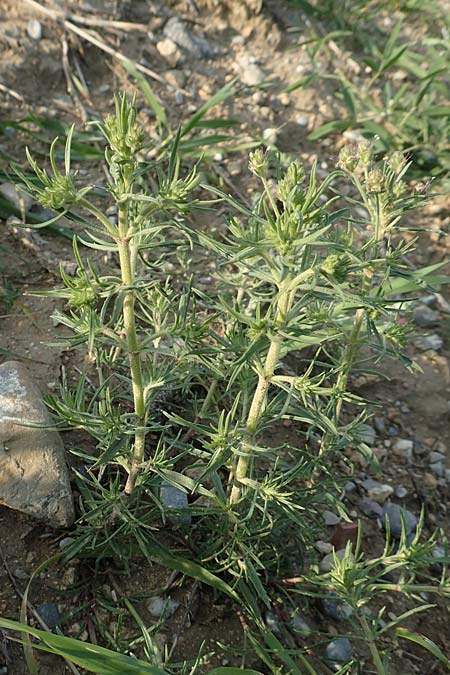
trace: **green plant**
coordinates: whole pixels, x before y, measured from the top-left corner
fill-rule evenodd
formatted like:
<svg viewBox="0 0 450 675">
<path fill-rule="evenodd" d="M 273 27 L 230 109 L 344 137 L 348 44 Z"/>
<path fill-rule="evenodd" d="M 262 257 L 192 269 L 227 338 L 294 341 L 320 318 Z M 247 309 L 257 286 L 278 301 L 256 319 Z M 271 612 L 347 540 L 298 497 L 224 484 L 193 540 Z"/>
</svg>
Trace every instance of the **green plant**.
<svg viewBox="0 0 450 675">
<path fill-rule="evenodd" d="M 336 21 L 338 29 L 327 33 L 319 23 L 314 27 L 319 36 L 309 39 L 307 43 L 314 72 L 289 87 L 288 91 L 322 81 L 335 88 L 334 96 L 343 109 L 334 119 L 328 120 L 309 134 L 309 140 L 315 140 L 350 129 L 372 142 L 375 151 L 381 153 L 399 150 L 409 153 L 412 173 L 418 176 L 433 176 L 442 181 L 448 180 L 450 166 L 447 140 L 450 128 L 450 117 L 447 104 L 449 93 L 448 81 L 449 61 L 448 40 L 442 35 L 433 31 L 433 20 L 439 23 L 443 14 L 438 3 L 426 3 L 431 22 L 428 26 L 422 15 L 418 27 L 414 23 L 413 3 L 391 3 L 399 6 L 400 18 L 388 33 L 379 18 L 388 17 L 386 3 L 361 3 L 351 1 L 347 12 L 333 2 L 315 5 L 298 0 L 303 9 L 314 16 Z M 350 48 L 352 60 L 358 72 L 346 70 L 346 51 Z M 412 29 L 416 35 L 420 30 L 420 40 L 407 39 Z M 342 58 L 336 59 L 336 49 Z M 334 51 L 329 48 L 333 43 Z"/>
<path fill-rule="evenodd" d="M 292 571 L 295 563 L 303 564 L 325 503 L 343 512 L 333 462 L 349 445 L 370 453 L 363 441 L 364 402 L 349 391 L 349 376 L 355 367 L 361 373 L 384 356 L 401 358 L 407 367 L 415 367 L 404 353 L 409 327 L 403 319 L 407 292 L 448 280 L 436 274 L 439 265 L 412 271 L 405 262 L 415 243 L 404 238 L 401 217 L 427 199 L 422 190 L 411 191 L 405 179 L 409 164 L 400 152 L 378 160 L 368 142 L 342 150 L 337 168 L 319 183 L 314 165 L 308 178 L 297 160 L 283 170 L 278 155 L 257 150 L 250 158 L 250 169 L 263 186 L 251 210 L 214 187 L 202 186 L 235 211 L 221 240 L 189 222 L 196 209 L 211 209 L 213 199 L 201 202 L 196 168 L 181 178 L 177 135 L 167 161 L 156 162 L 151 180 L 146 180 L 147 165 L 138 160 L 142 141 L 134 107 L 123 95 L 116 102 L 116 112 L 98 126 L 107 141 L 106 158 L 113 182 L 106 195 L 117 205 L 117 223 L 107 218 L 90 186 L 79 187 L 70 165 L 72 131 L 67 137 L 64 174 L 57 167 L 54 143 L 50 154 L 51 174 L 28 157 L 37 179 L 21 176 L 26 186 L 43 204 L 62 213 L 82 208 L 93 220 L 73 246 L 78 269 L 74 279 L 62 273 L 64 287 L 45 293 L 68 301 L 66 311 L 56 316 L 71 332 L 62 343 L 85 350 L 85 368 L 75 388 L 64 380 L 61 395 L 48 399 L 60 429 L 81 428 L 95 441 L 95 448 L 78 447 L 80 507 L 76 541 L 67 548 L 67 556 L 114 557 L 123 561 L 138 553 L 207 584 L 241 604 L 257 627 L 262 628 L 261 605 L 271 606 L 270 591 L 264 581 Z M 191 273 L 166 276 L 168 259 L 185 264 L 187 245 L 212 254 L 218 286 L 207 293 L 196 288 Z M 99 273 L 91 260 L 84 261 L 78 243 L 115 254 L 118 268 Z M 286 440 L 277 436 L 285 420 L 296 423 L 295 438 Z M 174 506 L 164 499 L 168 487 L 185 496 L 183 505 Z M 174 527 L 161 538 L 158 530 L 169 519 Z M 349 197 L 343 197 L 342 181 L 351 186 Z"/>
</svg>

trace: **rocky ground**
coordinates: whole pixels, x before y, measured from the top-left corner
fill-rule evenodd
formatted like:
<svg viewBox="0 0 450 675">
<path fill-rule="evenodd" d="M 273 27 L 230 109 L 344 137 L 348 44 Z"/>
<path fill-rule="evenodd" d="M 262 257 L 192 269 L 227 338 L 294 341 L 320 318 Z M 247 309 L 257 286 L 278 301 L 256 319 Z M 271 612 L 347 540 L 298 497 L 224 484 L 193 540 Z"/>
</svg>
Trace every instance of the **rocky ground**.
<svg viewBox="0 0 450 675">
<path fill-rule="evenodd" d="M 31 113 L 82 126 L 85 120 L 111 110 L 113 92 L 121 88 L 131 92 L 135 86 L 116 53 L 138 62 L 164 106 L 173 128 L 234 77 L 240 85 L 239 95 L 221 106 L 227 117 L 237 119 L 240 143 L 260 138 L 310 165 L 317 158 L 322 176 L 332 166 L 345 139 L 339 135 L 313 142 L 307 134 L 343 110 L 332 80 L 325 80 L 287 92 L 289 86 L 312 73 L 307 43 L 311 24 L 307 16 L 283 2 L 216 2 L 212 0 L 125 2 L 102 0 L 44 3 L 52 11 L 44 13 L 25 0 L 3 0 L 0 9 L 0 108 L 3 120 L 20 118 Z M 359 455 L 352 456 L 356 471 L 348 480 L 343 498 L 354 521 L 363 521 L 363 550 L 370 555 L 381 552 L 387 513 L 393 533 L 401 527 L 399 506 L 404 508 L 406 531 L 413 533 L 423 508 L 425 535 L 438 527 L 450 535 L 450 447 L 449 292 L 445 287 L 435 292 L 424 291 L 415 299 L 414 320 L 416 334 L 409 351 L 423 371 L 415 376 L 396 363 L 381 364 L 379 376 L 354 377 L 351 388 L 369 400 L 373 416 L 367 428 L 367 441 L 380 462 L 380 474 L 370 470 Z M 121 632 L 128 636 L 138 631 L 118 600 L 123 594 L 136 596 L 139 609 L 150 624 L 162 613 L 163 589 L 171 587 L 166 621 L 157 639 L 171 649 L 174 659 L 194 657 L 202 641 L 217 654 L 210 662 L 219 665 L 235 664 L 234 657 L 216 646 L 219 640 L 232 647 L 242 644 L 242 625 L 229 604 L 209 603 L 209 595 L 194 584 L 182 590 L 164 569 L 135 569 L 133 578 L 125 577 L 119 583 L 104 569 L 94 586 L 90 564 L 75 563 L 65 568 L 52 565 L 39 573 L 33 583 L 31 604 L 50 629 L 59 624 L 67 634 L 123 648 Z M 0 354 L 3 360 L 19 360 L 44 393 L 56 391 L 63 365 L 76 377 L 76 359 L 71 352 L 48 345 L 54 335 L 53 301 L 30 295 L 30 291 L 55 285 L 59 260 L 71 257 L 69 241 L 41 231 L 42 240 L 31 239 L 15 228 L 14 218 L 3 221 L 0 249 Z M 67 543 L 68 532 L 42 524 L 28 516 L 0 506 L 0 616 L 18 619 L 20 598 L 33 570 Z M 420 237 L 416 263 L 424 266 L 448 258 L 448 202 L 440 194 L 421 212 L 420 222 L 428 231 Z M 246 151 L 228 153 L 225 149 L 214 152 L 208 161 L 228 191 L 245 198 L 248 184 Z M 331 598 L 320 606 L 311 603 L 296 618 L 299 633 L 320 629 L 332 635 L 347 631 L 346 617 Z M 450 624 L 448 608 L 440 602 L 424 623 L 414 617 L 410 625 L 428 634 L 450 655 Z M 351 78 L 364 78 L 364 69 L 346 49 L 334 43 L 334 49 L 316 54 L 323 69 L 337 64 Z M 324 571 L 330 564 L 331 545 L 346 541 L 337 515 L 324 512 L 324 535 L 316 544 Z M 421 650 L 398 651 L 395 662 L 399 673 L 444 673 Z M 23 163 L 25 137 L 10 125 L 0 137 L 0 149 L 6 166 L 11 157 Z M 0 674 L 21 675 L 27 672 L 19 649 L 0 641 Z M 157 136 L 154 112 L 138 93 L 139 118 L 150 135 Z M 69 672 L 63 663 L 44 656 L 42 674 Z M 330 660 L 338 660 L 333 650 L 346 655 L 350 644 L 338 638 L 328 646 Z M 388 598 L 388 611 L 396 615 L 407 607 L 394 596 Z M 387 11 L 378 18 L 387 30 L 396 22 L 395 12 Z M 79 164 L 88 175 L 99 173 L 98 163 Z M 276 629 L 280 617 L 275 614 L 265 618 Z M 72 25 L 89 32 L 89 40 L 73 30 Z M 92 37 L 107 45 L 109 54 L 93 42 Z M 101 24 L 104 20 L 127 22 L 123 24 Z M 0 480 L 0 500 L 7 501 Z M 73 13 L 82 21 L 70 21 Z"/>
</svg>

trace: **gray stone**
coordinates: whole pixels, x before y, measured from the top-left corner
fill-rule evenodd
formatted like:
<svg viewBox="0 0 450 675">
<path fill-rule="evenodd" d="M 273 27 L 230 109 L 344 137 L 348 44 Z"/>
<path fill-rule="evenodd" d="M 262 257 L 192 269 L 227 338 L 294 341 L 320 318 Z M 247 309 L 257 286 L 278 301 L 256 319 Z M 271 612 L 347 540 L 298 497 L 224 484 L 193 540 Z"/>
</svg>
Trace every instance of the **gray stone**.
<svg viewBox="0 0 450 675">
<path fill-rule="evenodd" d="M 263 138 L 267 143 L 272 144 L 276 144 L 276 143 L 278 139 L 278 129 L 269 127 L 265 129 L 264 129 L 262 134 Z"/>
<path fill-rule="evenodd" d="M 323 541 L 324 540 L 319 540 L 314 543 L 314 547 L 315 547 L 317 551 L 323 555 L 329 554 L 332 550 L 332 546 L 331 543 Z"/>
<path fill-rule="evenodd" d="M 223 50 L 212 47 L 209 41 L 204 38 L 194 34 L 190 25 L 176 17 L 172 17 L 167 22 L 163 30 L 164 35 L 187 53 L 191 58 L 199 60 L 205 58 L 207 59 L 217 57 Z"/>
<path fill-rule="evenodd" d="M 375 442 L 376 437 L 376 433 L 375 429 L 371 426 L 367 424 L 361 424 L 359 428 L 359 439 L 364 443 L 369 446 L 373 446 Z"/>
<path fill-rule="evenodd" d="M 309 119 L 305 116 L 300 116 L 295 119 L 296 124 L 302 127 L 308 127 L 309 123 Z"/>
<path fill-rule="evenodd" d="M 257 64 L 252 62 L 248 58 L 244 58 L 239 61 L 240 69 L 240 75 L 241 81 L 245 84 L 249 86 L 256 86 L 260 85 L 265 81 L 266 77 L 264 72 Z"/>
<path fill-rule="evenodd" d="M 34 40 L 39 41 L 42 37 L 42 26 L 39 21 L 35 19 L 28 20 L 27 29 L 27 33 L 30 38 Z"/>
<path fill-rule="evenodd" d="M 366 491 L 369 498 L 381 504 L 382 504 L 392 495 L 394 491 L 393 487 L 387 484 L 383 484 L 370 478 L 362 482 L 362 486 Z"/>
<path fill-rule="evenodd" d="M 186 493 L 174 486 L 168 483 L 163 483 L 160 489 L 160 499 L 162 503 L 167 509 L 168 511 L 172 510 L 185 509 L 188 507 L 188 499 Z M 175 514 L 169 516 L 172 523 L 191 524 L 191 515 L 186 513 L 182 514 Z"/>
<path fill-rule="evenodd" d="M 341 549 L 337 551 L 333 551 L 324 557 L 320 563 L 319 567 L 322 572 L 329 572 L 334 568 L 335 564 L 335 556 L 339 560 L 343 559 L 346 553 L 346 549 Z"/>
<path fill-rule="evenodd" d="M 352 657 L 351 645 L 348 638 L 337 638 L 328 644 L 325 653 L 326 660 L 331 663 L 332 667 L 337 670 L 344 664 L 348 662 Z"/>
<path fill-rule="evenodd" d="M 334 526 L 340 523 L 341 522 L 341 518 L 337 515 L 331 511 L 325 510 L 322 514 L 323 519 L 326 525 L 329 526 Z"/>
<path fill-rule="evenodd" d="M 20 210 L 23 207 L 25 211 L 28 211 L 34 203 L 34 199 L 22 189 L 18 186 L 13 183 L 9 182 L 5 182 L 0 185 L 0 191 L 1 195 L 14 205 L 15 208 Z"/>
<path fill-rule="evenodd" d="M 431 452 L 429 457 L 430 461 L 431 464 L 445 460 L 445 456 L 443 453 L 434 451 L 432 452 Z"/>
<path fill-rule="evenodd" d="M 39 605 L 36 609 L 41 618 L 50 629 L 53 629 L 60 624 L 61 618 L 60 613 L 57 606 L 53 603 L 44 603 Z"/>
<path fill-rule="evenodd" d="M 419 336 L 414 340 L 414 344 L 418 349 L 422 351 L 426 351 L 431 350 L 438 351 L 442 348 L 443 344 L 443 339 L 437 334 L 432 334 L 427 336 Z"/>
<path fill-rule="evenodd" d="M 389 525 L 392 536 L 399 538 L 402 533 L 402 516 L 403 516 L 405 525 L 406 535 L 414 533 L 418 522 L 417 517 L 411 512 L 403 507 L 391 502 L 387 502 L 383 508 L 382 524 L 385 529 L 387 528 L 387 521 L 389 518 Z"/>
<path fill-rule="evenodd" d="M 445 475 L 445 465 L 442 461 L 438 461 L 430 464 L 430 469 L 436 476 L 440 477 L 444 477 Z"/>
<path fill-rule="evenodd" d="M 59 548 L 62 550 L 64 550 L 70 546 L 75 540 L 73 537 L 65 537 L 59 541 Z"/>
<path fill-rule="evenodd" d="M 325 597 L 321 599 L 321 605 L 324 613 L 328 616 L 336 620 L 341 621 L 349 619 L 353 615 L 354 611 L 348 603 L 338 598 L 337 594 L 333 591 L 330 591 Z"/>
<path fill-rule="evenodd" d="M 376 432 L 380 434 L 384 434 L 386 429 L 385 420 L 383 417 L 378 416 L 373 419 Z"/>
<path fill-rule="evenodd" d="M 357 487 L 356 485 L 353 481 L 349 481 L 345 484 L 344 489 L 345 493 L 348 494 L 355 492 Z"/>
<path fill-rule="evenodd" d="M 289 625 L 293 631 L 304 636 L 309 636 L 312 632 L 311 628 L 301 614 L 296 613 L 294 617 L 290 621 Z"/>
<path fill-rule="evenodd" d="M 179 606 L 179 602 L 176 601 L 170 598 L 165 598 L 161 596 L 154 596 L 148 600 L 146 605 L 147 609 L 151 616 L 158 619 L 162 616 L 167 618 L 173 615 Z"/>
<path fill-rule="evenodd" d="M 394 491 L 395 496 L 400 499 L 402 499 L 406 497 L 408 493 L 407 489 L 403 486 L 397 486 Z"/>
<path fill-rule="evenodd" d="M 439 313 L 433 310 L 425 304 L 420 304 L 415 307 L 413 313 L 413 319 L 416 324 L 417 325 L 425 328 L 433 326 L 439 323 L 440 318 Z"/>
<path fill-rule="evenodd" d="M 392 449 L 395 454 L 402 456 L 410 463 L 413 461 L 413 456 L 414 444 L 412 440 L 404 439 L 399 439 L 393 443 Z"/>
<path fill-rule="evenodd" d="M 360 510 L 368 517 L 374 519 L 383 517 L 383 510 L 379 503 L 371 499 L 367 498 L 360 499 L 359 506 Z"/>
<path fill-rule="evenodd" d="M 32 381 L 25 367 L 20 363 L 11 361 L 0 365 L 0 503 L 41 520 L 54 527 L 64 527 L 72 524 L 75 516 L 68 469 L 64 451 L 59 434 L 55 430 L 41 427 L 52 424 L 39 390 Z M 42 428 L 31 427 L 27 425 L 38 425 Z"/>
<path fill-rule="evenodd" d="M 268 629 L 274 633 L 279 634 L 281 633 L 281 630 L 279 622 L 276 616 L 272 611 L 268 610 L 265 614 L 265 622 Z"/>
</svg>

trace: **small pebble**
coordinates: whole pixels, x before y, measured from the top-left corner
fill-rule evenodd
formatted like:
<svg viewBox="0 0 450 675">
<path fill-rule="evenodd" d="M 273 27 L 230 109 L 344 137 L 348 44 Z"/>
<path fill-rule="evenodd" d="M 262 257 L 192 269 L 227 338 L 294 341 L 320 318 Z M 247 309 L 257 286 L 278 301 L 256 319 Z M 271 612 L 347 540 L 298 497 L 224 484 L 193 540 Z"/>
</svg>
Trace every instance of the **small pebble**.
<svg viewBox="0 0 450 675">
<path fill-rule="evenodd" d="M 265 614 L 265 622 L 267 627 L 273 632 L 277 634 L 281 634 L 281 630 L 279 622 L 276 616 L 272 611 L 268 610 Z"/>
<path fill-rule="evenodd" d="M 361 424 L 359 428 L 359 437 L 362 442 L 369 446 L 373 446 L 375 442 L 376 434 L 375 429 L 371 426 L 367 424 Z"/>
<path fill-rule="evenodd" d="M 439 321 L 440 318 L 439 313 L 433 310 L 425 304 L 420 304 L 415 307 L 413 313 L 413 319 L 415 324 L 421 327 L 426 328 L 436 325 Z"/>
<path fill-rule="evenodd" d="M 34 40 L 39 41 L 42 37 L 42 26 L 39 21 L 35 19 L 30 19 L 27 25 L 27 33 L 30 38 Z"/>
<path fill-rule="evenodd" d="M 323 610 L 326 615 L 338 621 L 348 620 L 353 615 L 354 611 L 350 605 L 337 597 L 337 595 L 334 591 L 330 591 L 327 596 L 321 599 L 321 605 Z"/>
<path fill-rule="evenodd" d="M 444 477 L 445 475 L 445 466 L 443 462 L 439 461 L 440 462 L 435 462 L 429 465 L 431 466 L 429 467 L 433 474 L 434 474 L 439 477 Z"/>
<path fill-rule="evenodd" d="M 9 182 L 5 182 L 0 185 L 0 194 L 13 204 L 17 209 L 22 209 L 22 205 L 26 212 L 29 210 L 34 203 L 34 199 L 22 189 L 13 183 Z"/>
<path fill-rule="evenodd" d="M 383 510 L 382 524 L 385 530 L 387 526 L 387 520 L 389 520 L 390 531 L 393 537 L 398 538 L 402 535 L 402 514 L 404 519 L 406 534 L 408 535 L 414 533 L 418 522 L 417 517 L 410 511 L 392 502 L 388 502 L 384 505 Z"/>
<path fill-rule="evenodd" d="M 337 515 L 331 511 L 325 510 L 322 514 L 323 519 L 326 525 L 329 526 L 334 526 L 341 522 L 341 518 Z"/>
<path fill-rule="evenodd" d="M 325 659 L 331 663 L 333 670 L 338 670 L 346 663 L 352 658 L 351 646 L 348 638 L 337 638 L 328 644 L 325 653 Z"/>
<path fill-rule="evenodd" d="M 370 478 L 362 482 L 363 487 L 367 493 L 369 498 L 381 504 L 382 504 L 392 495 L 394 491 L 393 487 L 387 484 L 383 484 Z"/>
<path fill-rule="evenodd" d="M 169 39 L 164 40 L 160 41 L 156 44 L 157 51 L 163 56 L 169 56 L 175 54 L 177 50 L 177 46 L 173 41 Z"/>
<path fill-rule="evenodd" d="M 365 497 L 365 498 L 361 499 L 359 503 L 359 507 L 362 512 L 368 517 L 374 519 L 383 517 L 383 510 L 379 503 L 371 499 Z"/>
<path fill-rule="evenodd" d="M 374 420 L 374 425 L 376 432 L 380 434 L 384 434 L 385 432 L 385 421 L 383 417 L 382 417 L 376 416 L 378 417 L 374 417 L 373 422 Z"/>
<path fill-rule="evenodd" d="M 300 126 L 305 128 L 308 127 L 309 123 L 309 119 L 305 116 L 300 116 L 295 119 L 296 124 Z"/>
<path fill-rule="evenodd" d="M 70 546 L 75 540 L 73 537 L 65 537 L 59 541 L 59 547 L 62 551 L 63 550 Z"/>
<path fill-rule="evenodd" d="M 271 144 L 276 144 L 277 139 L 278 135 L 278 130 L 274 128 L 267 128 L 263 130 L 263 134 L 262 135 L 264 140 Z"/>
<path fill-rule="evenodd" d="M 440 452 L 432 451 L 434 452 L 431 452 L 429 457 L 430 461 L 431 464 L 437 462 L 439 462 L 445 460 L 445 455 Z"/>
<path fill-rule="evenodd" d="M 163 614 L 167 618 L 173 615 L 179 606 L 178 602 L 170 598 L 168 599 L 161 596 L 154 596 L 148 600 L 146 607 L 151 616 L 156 618 L 160 618 Z"/>
<path fill-rule="evenodd" d="M 397 486 L 394 491 L 395 496 L 400 499 L 402 499 L 406 497 L 408 493 L 407 489 L 403 486 Z"/>
<path fill-rule="evenodd" d="M 59 611 L 57 607 L 54 603 L 44 603 L 39 605 L 36 609 L 41 618 L 47 625 L 50 629 L 54 629 L 60 622 L 61 618 Z"/>
<path fill-rule="evenodd" d="M 322 554 L 325 555 L 329 554 L 332 550 L 333 547 L 332 547 L 331 543 L 323 541 L 324 540 L 319 540 L 314 543 L 314 547 Z"/>
<path fill-rule="evenodd" d="M 248 63 L 241 68 L 241 80 L 245 85 L 250 86 L 256 86 L 260 85 L 265 81 L 266 77 L 264 72 L 259 66 L 254 63 Z"/>
<path fill-rule="evenodd" d="M 319 567 L 322 572 L 329 572 L 334 568 L 335 564 L 335 556 L 339 561 L 343 559 L 346 553 L 346 549 L 342 549 L 334 552 L 333 551 L 324 557 L 320 563 Z"/>
<path fill-rule="evenodd" d="M 441 336 L 437 334 L 433 334 L 426 336 L 419 336 L 414 340 L 414 344 L 419 350 L 424 351 L 430 351 L 428 350 L 438 351 L 442 348 L 443 344 L 443 340 Z"/>
<path fill-rule="evenodd" d="M 304 636 L 309 636 L 312 632 L 311 628 L 303 617 L 297 612 L 291 620 L 289 624 L 292 629 L 296 632 Z"/>
<path fill-rule="evenodd" d="M 173 509 L 184 509 L 188 507 L 188 499 L 186 493 L 179 489 L 167 483 L 161 486 L 160 491 L 160 499 L 162 503 L 167 509 L 169 511 Z M 187 513 L 183 514 L 175 515 L 170 515 L 171 522 L 176 523 L 191 524 L 191 516 Z"/>
</svg>

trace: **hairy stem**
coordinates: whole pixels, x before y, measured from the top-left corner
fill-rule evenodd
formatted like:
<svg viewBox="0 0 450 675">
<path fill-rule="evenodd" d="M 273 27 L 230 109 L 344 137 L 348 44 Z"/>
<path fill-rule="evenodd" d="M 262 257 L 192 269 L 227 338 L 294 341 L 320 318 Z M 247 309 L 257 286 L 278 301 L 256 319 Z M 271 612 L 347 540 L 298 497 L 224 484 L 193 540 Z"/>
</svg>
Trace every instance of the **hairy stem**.
<svg viewBox="0 0 450 675">
<path fill-rule="evenodd" d="M 117 240 L 122 280 L 124 287 L 123 316 L 125 337 L 128 353 L 133 391 L 134 411 L 136 418 L 136 430 L 128 479 L 125 488 L 125 493 L 130 495 L 133 491 L 144 456 L 146 429 L 144 388 L 139 344 L 136 331 L 135 308 L 134 272 L 132 264 L 130 242 L 127 236 L 128 227 L 127 210 L 126 204 L 120 204 L 119 209 L 119 218 L 118 222 L 119 236 Z"/>
<path fill-rule="evenodd" d="M 376 668 L 378 675 L 386 675 L 386 671 L 384 666 L 383 661 L 374 639 L 373 632 L 369 625 L 365 616 L 361 614 L 358 617 L 366 639 L 373 661 L 374 665 Z"/>
<path fill-rule="evenodd" d="M 282 338 L 276 333 L 271 340 L 264 364 L 263 371 L 259 376 L 258 383 L 254 393 L 246 423 L 246 428 L 240 449 L 242 453 L 239 457 L 233 477 L 233 484 L 229 500 L 230 504 L 234 504 L 240 499 L 242 482 L 247 476 L 252 455 L 251 450 L 253 437 L 267 404 L 267 393 L 278 362 L 282 344 Z M 284 327 L 295 290 L 291 289 L 280 294 L 278 302 L 275 322 L 279 329 Z"/>
</svg>

